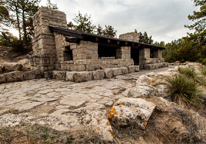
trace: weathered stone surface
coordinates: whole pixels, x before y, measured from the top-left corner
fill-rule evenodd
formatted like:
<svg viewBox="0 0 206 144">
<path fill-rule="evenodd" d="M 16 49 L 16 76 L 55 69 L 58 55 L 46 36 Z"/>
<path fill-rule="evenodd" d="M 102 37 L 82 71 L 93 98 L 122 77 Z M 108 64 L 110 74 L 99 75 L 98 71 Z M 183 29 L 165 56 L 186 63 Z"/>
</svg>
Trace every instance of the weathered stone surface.
<svg viewBox="0 0 206 144">
<path fill-rule="evenodd" d="M 153 79 L 145 75 L 141 75 L 143 76 L 140 76 L 136 82 L 136 84 L 142 83 L 149 84 L 150 84 L 152 80 Z"/>
<path fill-rule="evenodd" d="M 106 68 L 105 70 L 104 68 L 105 77 L 108 78 L 112 78 L 113 76 L 113 70 L 110 68 Z"/>
<path fill-rule="evenodd" d="M 134 66 L 134 70 L 135 72 L 139 72 L 139 66 Z"/>
<path fill-rule="evenodd" d="M 122 75 L 122 69 L 120 68 L 114 68 L 112 69 L 113 73 L 114 76 L 121 75 Z"/>
<path fill-rule="evenodd" d="M 66 78 L 66 72 L 64 71 L 53 71 L 53 78 L 56 79 L 61 80 L 65 80 Z"/>
<path fill-rule="evenodd" d="M 21 71 L 23 66 L 21 65 L 23 64 L 13 63 L 15 62 L 11 63 L 3 63 L 4 71 L 10 72 L 11 71 Z"/>
<path fill-rule="evenodd" d="M 113 140 L 113 131 L 109 121 L 108 120 L 106 116 L 106 111 L 100 112 L 102 111 L 95 111 L 90 114 L 86 115 L 81 118 L 81 120 L 84 124 L 87 127 L 92 130 L 100 136 L 103 141 L 108 142 L 113 142 L 114 138 Z"/>
<path fill-rule="evenodd" d="M 71 93 L 73 94 L 70 94 L 66 96 L 60 100 L 60 104 L 63 105 L 71 106 L 73 107 L 77 107 L 85 103 L 90 99 L 88 95 L 75 93 Z"/>
<path fill-rule="evenodd" d="M 4 74 L 0 75 L 0 83 L 5 83 L 6 81 L 6 79 L 4 75 L 2 75 Z"/>
<path fill-rule="evenodd" d="M 91 81 L 92 79 L 92 72 L 86 71 L 82 71 L 84 72 L 78 72 L 74 73 L 73 78 L 75 82 L 82 82 Z"/>
<path fill-rule="evenodd" d="M 135 67 L 133 66 L 129 66 L 128 69 L 129 73 L 131 73 L 135 72 Z"/>
<path fill-rule="evenodd" d="M 24 72 L 23 76 L 24 80 L 29 80 L 37 78 L 36 77 L 36 71 L 34 70 L 32 71 L 30 71 Z"/>
<path fill-rule="evenodd" d="M 122 73 L 123 74 L 128 74 L 128 69 L 125 67 L 121 67 Z"/>
<path fill-rule="evenodd" d="M 44 72 L 44 78 L 49 79 L 47 78 L 52 78 L 53 76 L 53 72 L 51 71 L 46 71 L 48 72 Z"/>
<path fill-rule="evenodd" d="M 139 83 L 141 84 L 136 84 L 135 86 L 130 89 L 129 88 L 128 97 L 138 98 L 136 97 L 143 97 L 152 96 L 156 96 L 158 92 L 156 88 L 150 85 L 148 85 L 144 83 Z"/>
<path fill-rule="evenodd" d="M 74 81 L 74 77 L 73 77 L 75 73 L 76 72 L 66 72 L 66 81 Z"/>
<path fill-rule="evenodd" d="M 92 72 L 93 78 L 91 79 L 96 80 L 102 80 L 104 77 L 104 71 L 102 70 L 96 70 L 98 71 L 94 71 Z"/>
<path fill-rule="evenodd" d="M 4 75 L 7 81 L 7 82 L 11 82 L 22 81 L 23 79 L 23 72 L 18 71 L 14 71 L 14 72 L 5 73 Z"/>
<path fill-rule="evenodd" d="M 117 101 L 109 112 L 108 111 L 107 117 L 114 126 L 118 127 L 123 126 L 136 125 L 145 130 L 149 119 L 153 112 L 156 106 L 156 105 L 143 99 L 137 98 L 139 99 L 129 98 L 122 98 Z"/>
</svg>

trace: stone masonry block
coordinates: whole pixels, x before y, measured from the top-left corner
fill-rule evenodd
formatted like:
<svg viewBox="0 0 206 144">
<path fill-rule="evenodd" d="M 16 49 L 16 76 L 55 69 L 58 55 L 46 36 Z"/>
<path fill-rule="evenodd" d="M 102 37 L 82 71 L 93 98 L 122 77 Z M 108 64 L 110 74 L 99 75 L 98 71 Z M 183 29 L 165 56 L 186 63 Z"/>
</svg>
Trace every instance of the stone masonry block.
<svg viewBox="0 0 206 144">
<path fill-rule="evenodd" d="M 108 78 L 112 78 L 113 76 L 113 70 L 110 68 L 106 68 L 105 70 L 104 68 L 105 77 Z"/>
<path fill-rule="evenodd" d="M 77 72 L 66 72 L 66 81 L 72 81 L 73 83 L 74 79 L 74 74 Z"/>
<path fill-rule="evenodd" d="M 51 71 L 46 71 L 48 72 L 44 72 L 44 78 L 48 79 L 49 77 L 49 79 L 53 77 L 53 72 Z"/>
<path fill-rule="evenodd" d="M 136 66 L 135 64 L 134 68 L 135 72 L 139 72 L 139 66 Z"/>
<path fill-rule="evenodd" d="M 14 71 L 14 72 L 5 73 L 4 75 L 7 81 L 7 82 L 11 82 L 22 81 L 23 79 L 23 72 L 18 71 Z"/>
<path fill-rule="evenodd" d="M 102 70 L 99 70 L 91 72 L 93 73 L 93 80 L 102 80 L 104 77 L 104 71 Z"/>
<path fill-rule="evenodd" d="M 128 66 L 128 70 L 130 74 L 131 73 L 135 72 L 135 67 L 133 66 Z"/>
<path fill-rule="evenodd" d="M 74 73 L 73 77 L 75 82 L 82 82 L 91 81 L 92 79 L 92 72 L 84 71 L 82 72 L 78 72 Z"/>
<path fill-rule="evenodd" d="M 112 68 L 113 74 L 114 76 L 121 75 L 122 75 L 122 69 L 120 68 Z"/>
<path fill-rule="evenodd" d="M 66 78 L 66 72 L 64 71 L 53 71 L 53 78 L 59 80 L 65 80 Z"/>
<path fill-rule="evenodd" d="M 4 75 L 0 75 L 0 83 L 5 83 L 6 81 L 6 79 Z"/>
<path fill-rule="evenodd" d="M 128 74 L 128 68 L 124 67 L 121 67 L 122 73 L 123 74 Z"/>
<path fill-rule="evenodd" d="M 36 71 L 34 70 L 32 71 L 28 71 L 23 73 L 23 79 L 26 80 L 31 80 L 36 78 Z"/>
</svg>

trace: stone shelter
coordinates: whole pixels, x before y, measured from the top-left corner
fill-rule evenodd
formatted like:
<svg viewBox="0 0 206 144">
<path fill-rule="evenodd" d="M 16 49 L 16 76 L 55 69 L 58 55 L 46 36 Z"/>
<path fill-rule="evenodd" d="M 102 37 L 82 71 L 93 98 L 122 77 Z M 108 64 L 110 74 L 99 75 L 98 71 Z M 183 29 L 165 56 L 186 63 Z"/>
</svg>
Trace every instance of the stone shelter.
<svg viewBox="0 0 206 144">
<path fill-rule="evenodd" d="M 33 18 L 34 32 L 34 37 L 32 42 L 33 46 L 33 53 L 30 58 L 30 62 L 33 70 L 39 70 L 43 73 L 46 78 L 51 77 L 58 79 L 61 79 L 79 82 L 84 81 L 95 79 L 99 79 L 108 78 L 118 75 L 125 74 L 131 72 L 139 71 L 139 69 L 153 69 L 168 66 L 168 63 L 164 63 L 164 58 L 162 58 L 162 50 L 165 48 L 138 42 L 139 38 L 138 34 L 133 32 L 120 35 L 119 39 L 81 32 L 67 29 L 66 13 L 56 10 L 49 9 L 45 7 L 41 7 L 39 11 L 35 14 Z"/>
</svg>

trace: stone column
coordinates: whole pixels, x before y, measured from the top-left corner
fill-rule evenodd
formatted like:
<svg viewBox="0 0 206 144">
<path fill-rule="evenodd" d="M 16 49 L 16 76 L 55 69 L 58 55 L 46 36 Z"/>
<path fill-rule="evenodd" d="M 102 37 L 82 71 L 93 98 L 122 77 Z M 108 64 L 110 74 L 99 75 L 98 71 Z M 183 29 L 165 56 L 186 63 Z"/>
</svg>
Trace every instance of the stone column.
<svg viewBox="0 0 206 144">
<path fill-rule="evenodd" d="M 148 48 L 142 48 L 144 49 L 139 50 L 139 63 L 140 69 L 143 69 L 144 65 L 146 61 L 146 60 L 150 58 L 150 49 Z"/>
<path fill-rule="evenodd" d="M 162 50 L 158 49 L 159 50 L 155 50 L 154 53 L 154 58 L 158 58 L 162 59 Z"/>
<path fill-rule="evenodd" d="M 129 46 L 123 46 L 121 47 L 116 49 L 116 58 L 119 59 L 131 59 L 131 47 Z"/>
<path fill-rule="evenodd" d="M 56 61 L 56 51 L 54 34 L 49 30 L 49 26 L 54 26 L 66 28 L 67 24 L 66 18 L 66 14 L 63 12 L 56 10 L 49 9 L 45 7 L 41 7 L 35 14 L 33 17 L 34 33 L 34 37 L 32 41 L 32 44 L 33 54 L 31 58 L 32 65 L 34 69 L 38 69 L 42 71 L 52 70 L 54 69 L 54 65 Z"/>
</svg>

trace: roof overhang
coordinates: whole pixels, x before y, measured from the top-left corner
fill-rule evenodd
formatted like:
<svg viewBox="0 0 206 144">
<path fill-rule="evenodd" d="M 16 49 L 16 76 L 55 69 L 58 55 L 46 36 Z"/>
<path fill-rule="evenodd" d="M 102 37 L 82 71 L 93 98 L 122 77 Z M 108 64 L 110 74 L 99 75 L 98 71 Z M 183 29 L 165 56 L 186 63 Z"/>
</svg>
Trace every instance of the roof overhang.
<svg viewBox="0 0 206 144">
<path fill-rule="evenodd" d="M 86 33 L 81 32 L 67 29 L 53 26 L 49 26 L 49 28 L 52 32 L 56 32 L 58 33 L 66 36 L 66 41 L 74 43 L 78 43 L 80 40 L 91 41 L 97 43 L 102 46 L 114 47 L 125 46 L 131 46 L 131 48 L 142 48 L 159 49 L 166 49 L 163 47 L 161 47 L 153 45 L 142 43 L 134 41 L 127 40 L 115 38 L 107 37 L 99 35 L 94 34 Z"/>
</svg>

